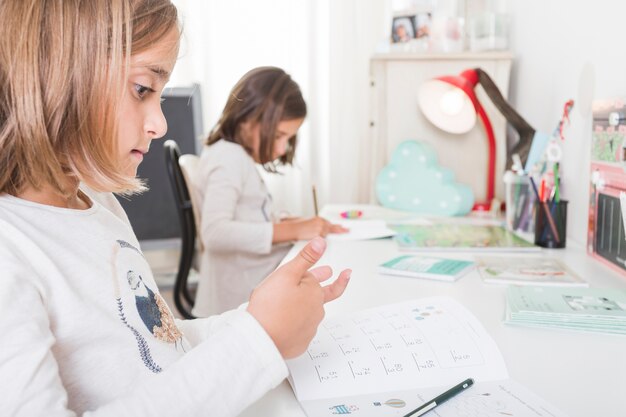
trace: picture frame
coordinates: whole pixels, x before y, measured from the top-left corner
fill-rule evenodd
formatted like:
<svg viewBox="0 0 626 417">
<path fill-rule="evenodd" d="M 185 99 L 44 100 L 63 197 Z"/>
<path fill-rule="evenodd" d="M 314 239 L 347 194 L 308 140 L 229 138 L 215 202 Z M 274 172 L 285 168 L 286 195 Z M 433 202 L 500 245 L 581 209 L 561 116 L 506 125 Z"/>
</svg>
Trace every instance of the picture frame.
<svg viewBox="0 0 626 417">
<path fill-rule="evenodd" d="M 424 39 L 430 36 L 432 17 L 432 12 L 424 12 L 422 13 L 417 13 L 414 18 L 414 31 L 416 39 Z"/>
<path fill-rule="evenodd" d="M 393 17 L 391 35 L 391 41 L 394 43 L 403 43 L 408 42 L 413 39 L 415 39 L 415 15 L 404 15 L 402 16 L 397 16 Z"/>
</svg>

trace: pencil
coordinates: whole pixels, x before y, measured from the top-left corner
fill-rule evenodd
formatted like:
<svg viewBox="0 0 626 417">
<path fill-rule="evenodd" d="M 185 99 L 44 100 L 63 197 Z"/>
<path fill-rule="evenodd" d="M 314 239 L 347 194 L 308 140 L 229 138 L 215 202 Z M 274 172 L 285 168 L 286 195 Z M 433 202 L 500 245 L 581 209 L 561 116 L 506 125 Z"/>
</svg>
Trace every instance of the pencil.
<svg viewBox="0 0 626 417">
<path fill-rule="evenodd" d="M 548 222 L 549 228 L 550 228 L 557 243 L 560 243 L 560 239 L 556 225 L 553 216 L 552 211 L 549 206 L 547 202 L 543 202 L 541 203 L 542 205 Z M 545 235 L 545 230 L 544 233 Z"/>
<path fill-rule="evenodd" d="M 421 416 L 427 413 L 434 408 L 470 387 L 474 384 L 474 380 L 471 378 L 469 378 L 464 381 L 460 383 L 443 393 L 406 414 L 404 417 L 416 417 Z"/>
<path fill-rule="evenodd" d="M 553 167 L 554 179 L 555 186 L 554 187 L 555 192 L 553 201 L 558 204 L 560 200 L 560 194 L 559 189 L 560 185 L 559 170 L 559 164 L 560 163 L 556 162 Z"/>
<path fill-rule="evenodd" d="M 317 197 L 315 184 L 312 187 L 312 192 L 314 208 L 315 215 L 317 218 L 319 214 Z"/>
<path fill-rule="evenodd" d="M 535 194 L 539 205 L 539 211 L 538 215 L 541 216 L 541 209 L 543 209 L 547 220 L 548 220 L 548 225 L 552 232 L 555 239 L 557 243 L 560 243 L 560 238 L 553 218 L 551 214 L 550 208 L 549 208 L 547 203 L 542 200 L 532 176 L 529 179 L 533 188 Z"/>
</svg>

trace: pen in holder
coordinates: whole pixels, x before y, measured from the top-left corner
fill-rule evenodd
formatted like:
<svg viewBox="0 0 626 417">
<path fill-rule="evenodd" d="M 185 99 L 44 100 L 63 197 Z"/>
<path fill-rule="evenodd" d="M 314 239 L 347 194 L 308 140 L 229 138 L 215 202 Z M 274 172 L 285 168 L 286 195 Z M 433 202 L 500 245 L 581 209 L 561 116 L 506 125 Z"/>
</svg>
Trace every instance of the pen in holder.
<svg viewBox="0 0 626 417">
<path fill-rule="evenodd" d="M 508 170 L 504 175 L 506 210 L 506 225 L 509 230 L 523 235 L 527 234 L 529 238 L 532 238 L 534 232 L 535 208 L 535 204 L 536 198 L 532 188 L 529 176 L 516 174 Z"/>
<path fill-rule="evenodd" d="M 564 248 L 566 244 L 567 205 L 569 201 L 563 200 L 558 201 L 546 202 L 537 201 L 535 208 L 535 239 L 534 243 L 539 246 L 547 248 Z"/>
</svg>

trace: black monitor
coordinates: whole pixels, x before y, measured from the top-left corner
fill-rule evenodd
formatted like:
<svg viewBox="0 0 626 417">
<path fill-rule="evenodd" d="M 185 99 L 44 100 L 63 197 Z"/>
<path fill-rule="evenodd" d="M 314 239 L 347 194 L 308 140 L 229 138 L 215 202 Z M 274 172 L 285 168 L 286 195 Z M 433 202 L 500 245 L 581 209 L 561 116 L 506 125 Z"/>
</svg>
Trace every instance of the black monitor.
<svg viewBox="0 0 626 417">
<path fill-rule="evenodd" d="M 148 152 L 138 169 L 138 177 L 146 180 L 150 190 L 142 194 L 129 197 L 131 198 L 118 197 L 127 214 L 136 234 L 144 249 L 155 249 L 173 247 L 178 246 L 181 238 L 179 220 L 174 201 L 173 194 L 166 170 L 163 144 L 166 139 L 174 139 L 178 144 L 182 154 L 198 154 L 201 148 L 203 129 L 200 92 L 199 85 L 195 84 L 190 87 L 182 87 L 166 88 L 162 96 L 163 100 L 162 109 L 168 124 L 168 129 L 166 134 L 163 138 L 153 141 Z"/>
</svg>

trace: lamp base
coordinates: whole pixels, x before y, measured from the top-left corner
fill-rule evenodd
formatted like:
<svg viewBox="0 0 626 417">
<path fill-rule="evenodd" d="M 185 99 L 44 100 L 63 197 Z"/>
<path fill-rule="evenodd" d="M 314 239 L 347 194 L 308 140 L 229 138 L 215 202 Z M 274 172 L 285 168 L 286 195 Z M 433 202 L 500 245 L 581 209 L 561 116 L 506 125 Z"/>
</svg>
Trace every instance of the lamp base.
<svg viewBox="0 0 626 417">
<path fill-rule="evenodd" d="M 491 202 L 476 202 L 472 208 L 472 211 L 483 212 L 489 212 L 491 209 Z"/>
<path fill-rule="evenodd" d="M 472 211 L 479 212 L 490 212 L 495 215 L 499 215 L 504 209 L 504 202 L 501 202 L 499 199 L 495 198 L 489 202 L 478 202 L 473 205 Z"/>
</svg>

